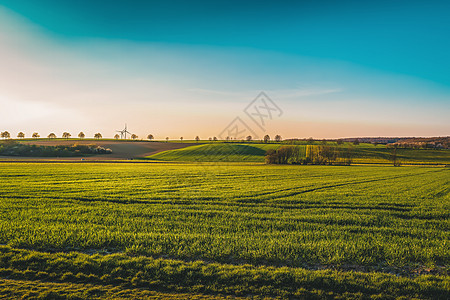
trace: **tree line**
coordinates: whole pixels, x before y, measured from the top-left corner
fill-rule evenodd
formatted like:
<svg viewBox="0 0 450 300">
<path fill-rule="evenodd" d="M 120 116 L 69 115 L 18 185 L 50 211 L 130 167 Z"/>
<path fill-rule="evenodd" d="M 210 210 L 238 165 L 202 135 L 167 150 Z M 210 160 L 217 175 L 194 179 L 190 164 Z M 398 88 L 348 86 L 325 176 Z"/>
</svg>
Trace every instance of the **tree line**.
<svg viewBox="0 0 450 300">
<path fill-rule="evenodd" d="M 309 164 L 322 165 L 351 165 L 353 160 L 354 152 L 353 146 L 346 146 L 348 147 L 341 146 L 319 145 L 306 145 L 306 147 L 294 146 L 283 146 L 277 149 L 271 149 L 266 152 L 265 161 L 268 164 L 301 164 L 305 165 Z"/>
<path fill-rule="evenodd" d="M 5 131 L 0 133 L 0 137 L 4 139 L 11 139 L 11 134 L 7 131 Z M 63 138 L 68 139 L 72 137 L 72 135 L 68 132 L 63 132 L 61 136 Z M 56 134 L 52 132 L 47 135 L 48 140 L 49 139 L 56 139 L 57 135 Z M 94 139 L 101 139 L 103 138 L 102 134 L 98 132 L 93 135 Z M 39 133 L 37 132 L 33 132 L 31 136 L 31 137 L 36 139 L 41 137 Z M 25 134 L 22 132 L 18 132 L 17 137 L 18 139 L 22 139 L 25 138 Z M 77 135 L 79 139 L 83 139 L 87 137 L 86 136 L 84 132 L 81 132 Z M 139 138 L 136 134 L 132 134 L 131 139 L 135 140 Z M 153 135 L 149 134 L 146 139 L 152 140 L 154 139 Z M 114 137 L 116 139 L 120 139 L 120 137 L 117 133 Z"/>
<path fill-rule="evenodd" d="M 250 135 L 245 137 L 245 140 L 237 140 L 234 138 L 227 136 L 224 141 L 228 142 L 233 141 L 240 141 L 244 142 L 245 141 L 250 142 L 254 140 L 252 136 Z M 3 131 L 5 132 L 1 132 L 0 137 L 4 139 L 11 139 L 11 134 L 7 131 Z M 63 132 L 60 138 L 69 139 L 73 136 L 68 132 Z M 271 139 L 269 135 L 265 135 L 261 141 L 265 143 L 271 142 Z M 53 132 L 49 134 L 47 136 L 48 139 L 56 139 L 57 135 Z M 17 133 L 17 139 L 21 139 L 25 138 L 25 134 L 22 132 Z M 274 140 L 276 142 L 281 142 L 282 138 L 281 135 L 275 135 Z M 38 132 L 33 132 L 31 137 L 36 139 L 41 137 Z M 81 132 L 77 135 L 79 139 L 84 139 L 86 136 L 84 132 Z M 95 133 L 94 136 L 95 139 L 102 139 L 103 137 L 101 133 Z M 216 136 L 207 138 L 210 141 L 220 141 Z M 131 139 L 135 140 L 139 138 L 137 134 L 131 134 Z M 148 134 L 147 137 L 148 140 L 154 140 L 153 134 Z M 120 134 L 115 134 L 113 138 L 117 140 L 121 138 Z M 196 136 L 194 141 L 198 142 L 201 140 L 199 136 Z M 170 138 L 166 136 L 165 140 L 168 142 Z M 184 137 L 180 137 L 180 141 L 184 141 Z"/>
<path fill-rule="evenodd" d="M 98 154 L 108 154 L 113 153 L 111 149 L 100 146 L 94 145 L 81 145 L 77 144 L 73 145 L 65 145 L 49 146 L 33 145 L 22 143 L 12 140 L 2 143 L 0 143 L 0 155 L 5 156 L 16 156 L 39 157 L 65 157 L 84 156 Z"/>
<path fill-rule="evenodd" d="M 11 134 L 7 131 L 5 131 L 0 133 L 0 137 L 4 139 L 11 139 Z M 67 139 L 71 138 L 72 135 L 68 132 L 63 132 L 61 136 L 63 138 Z M 56 134 L 52 132 L 53 133 L 48 134 L 46 138 L 53 139 L 57 138 Z M 17 138 L 21 139 L 25 138 L 25 134 L 22 132 L 17 133 Z M 40 138 L 40 134 L 36 132 L 33 132 L 31 136 L 33 138 Z M 100 133 L 95 133 L 94 136 L 95 139 L 100 139 L 102 138 L 102 134 Z M 86 137 L 86 135 L 82 132 L 78 133 L 78 138 L 82 139 Z"/>
</svg>

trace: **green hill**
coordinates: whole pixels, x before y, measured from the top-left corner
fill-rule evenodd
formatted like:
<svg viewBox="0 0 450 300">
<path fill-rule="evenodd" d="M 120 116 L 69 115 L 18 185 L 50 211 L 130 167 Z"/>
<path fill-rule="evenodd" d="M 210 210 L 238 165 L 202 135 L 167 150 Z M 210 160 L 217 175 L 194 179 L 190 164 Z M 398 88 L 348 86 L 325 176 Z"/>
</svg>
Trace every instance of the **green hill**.
<svg viewBox="0 0 450 300">
<path fill-rule="evenodd" d="M 205 144 L 187 147 L 185 148 L 161 152 L 147 157 L 147 159 L 167 161 L 186 161 L 213 162 L 217 161 L 232 162 L 263 162 L 267 150 L 279 148 L 281 144 L 245 144 L 223 143 L 219 142 L 215 144 Z"/>
<path fill-rule="evenodd" d="M 264 157 L 268 149 L 276 149 L 286 144 L 239 143 L 224 143 L 219 142 L 215 143 L 198 145 L 172 150 L 162 152 L 146 157 L 146 159 L 165 161 L 181 161 L 190 162 L 194 161 L 203 162 L 264 162 Z M 450 150 L 416 149 L 397 149 L 397 156 L 402 164 L 437 164 L 441 165 L 450 164 Z M 349 144 L 345 144 L 340 147 L 353 147 L 353 162 L 367 164 L 389 164 L 392 150 L 383 145 L 362 144 L 355 146 Z M 304 149 L 307 145 L 295 145 Z M 331 146 L 337 146 L 330 143 Z"/>
<path fill-rule="evenodd" d="M 421 149 L 399 148 L 397 151 L 397 156 L 402 164 L 436 164 L 443 165 L 450 164 L 450 150 Z M 354 156 L 353 161 L 356 163 L 390 163 L 390 158 L 394 149 L 388 148 L 384 145 L 360 144 L 354 148 Z"/>
</svg>

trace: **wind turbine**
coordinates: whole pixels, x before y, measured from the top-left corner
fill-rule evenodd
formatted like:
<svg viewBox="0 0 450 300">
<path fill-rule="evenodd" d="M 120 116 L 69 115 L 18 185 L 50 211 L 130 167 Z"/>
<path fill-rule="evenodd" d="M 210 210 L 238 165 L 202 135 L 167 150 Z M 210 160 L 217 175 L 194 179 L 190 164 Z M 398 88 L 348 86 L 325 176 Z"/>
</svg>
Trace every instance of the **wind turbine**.
<svg viewBox="0 0 450 300">
<path fill-rule="evenodd" d="M 127 124 L 125 124 L 125 128 L 124 129 L 120 131 L 116 131 L 116 132 L 120 132 L 121 136 L 121 139 L 126 139 L 126 137 L 127 133 L 131 135 L 132 134 L 128 131 L 127 130 Z"/>
</svg>

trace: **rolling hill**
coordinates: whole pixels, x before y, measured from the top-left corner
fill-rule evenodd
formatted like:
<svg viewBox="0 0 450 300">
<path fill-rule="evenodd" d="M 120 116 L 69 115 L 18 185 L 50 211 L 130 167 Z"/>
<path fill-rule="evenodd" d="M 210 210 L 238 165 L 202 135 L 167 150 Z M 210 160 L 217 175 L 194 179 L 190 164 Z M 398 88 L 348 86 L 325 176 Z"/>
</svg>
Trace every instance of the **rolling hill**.
<svg viewBox="0 0 450 300">
<path fill-rule="evenodd" d="M 267 150 L 272 149 L 276 149 L 286 144 L 272 144 L 246 143 L 238 144 L 217 142 L 186 147 L 173 150 L 163 151 L 146 157 L 146 159 L 163 161 L 206 162 L 264 162 L 264 158 Z M 450 164 L 450 150 L 418 149 L 397 149 L 397 158 L 404 164 L 429 164 L 446 165 Z M 342 147 L 353 146 L 353 162 L 365 164 L 389 164 L 392 150 L 383 145 L 361 144 L 357 146 L 347 144 Z M 298 147 L 305 148 L 307 145 L 298 145 Z"/>
<path fill-rule="evenodd" d="M 162 152 L 146 157 L 146 159 L 168 161 L 186 161 L 190 162 L 194 161 L 201 162 L 214 162 L 218 161 L 231 162 L 263 162 L 267 150 L 279 148 L 281 144 L 245 144 L 223 143 L 219 143 L 213 144 L 207 144 L 197 145 L 179 149 L 166 151 Z"/>
<path fill-rule="evenodd" d="M 132 141 L 100 139 L 101 140 L 86 139 L 82 140 L 76 139 L 56 139 L 52 140 L 46 139 L 36 139 L 38 140 L 28 139 L 29 140 L 15 141 L 25 144 L 30 144 L 40 146 L 50 146 L 65 145 L 67 146 L 76 144 L 85 145 L 95 145 L 111 149 L 113 154 L 104 154 L 84 157 L 85 160 L 118 160 L 140 158 L 154 154 L 163 151 L 171 150 L 197 145 L 192 143 L 179 143 L 171 142 L 171 143 L 152 141 Z M 8 160 L 12 159 L 16 160 L 21 157 L 13 156 L 2 156 L 1 160 Z M 65 157 L 63 158 L 57 158 L 64 160 L 79 160 L 79 157 Z M 40 159 L 33 156 L 33 160 Z"/>
</svg>

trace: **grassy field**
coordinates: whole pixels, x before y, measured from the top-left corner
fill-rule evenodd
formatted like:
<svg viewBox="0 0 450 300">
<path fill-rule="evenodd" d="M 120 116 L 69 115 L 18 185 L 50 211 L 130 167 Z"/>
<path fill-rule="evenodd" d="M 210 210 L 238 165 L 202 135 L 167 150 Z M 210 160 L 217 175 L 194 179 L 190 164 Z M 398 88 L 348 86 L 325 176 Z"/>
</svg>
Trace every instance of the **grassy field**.
<svg viewBox="0 0 450 300">
<path fill-rule="evenodd" d="M 81 299 L 101 297 L 118 298 L 197 297 L 202 298 L 228 296 L 335 298 L 381 298 L 398 297 L 432 299 L 448 299 L 450 295 L 449 263 L 450 259 L 450 224 L 449 169 L 444 167 L 314 166 L 272 166 L 250 163 L 191 164 L 187 163 L 134 164 L 118 163 L 76 164 L 2 163 L 0 167 L 1 190 L 0 195 L 0 281 L 0 296 L 15 298 L 30 292 L 27 286 L 36 286 L 30 297 L 48 297 L 70 295 Z"/>
<path fill-rule="evenodd" d="M 243 144 L 235 143 L 226 143 L 216 142 L 216 144 L 212 143 L 192 146 L 180 149 L 165 151 L 147 157 L 147 159 L 164 161 L 213 162 L 264 162 L 264 157 L 268 149 L 276 149 L 286 144 L 272 143 L 247 143 Z M 450 150 L 414 149 L 398 149 L 397 152 L 398 159 L 404 164 L 450 164 Z M 353 162 L 359 164 L 389 164 L 392 150 L 383 145 L 361 144 L 355 147 L 347 143 L 341 147 L 346 147 L 350 146 L 354 148 Z M 296 145 L 304 150 L 307 145 Z M 336 145 L 329 142 L 329 145 Z"/>
<path fill-rule="evenodd" d="M 272 149 L 277 149 L 281 144 L 256 144 L 220 143 L 214 144 L 210 143 L 208 144 L 203 144 L 170 151 L 164 151 L 147 157 L 147 159 L 167 161 L 177 161 L 200 162 L 263 162 L 267 150 Z"/>
</svg>

